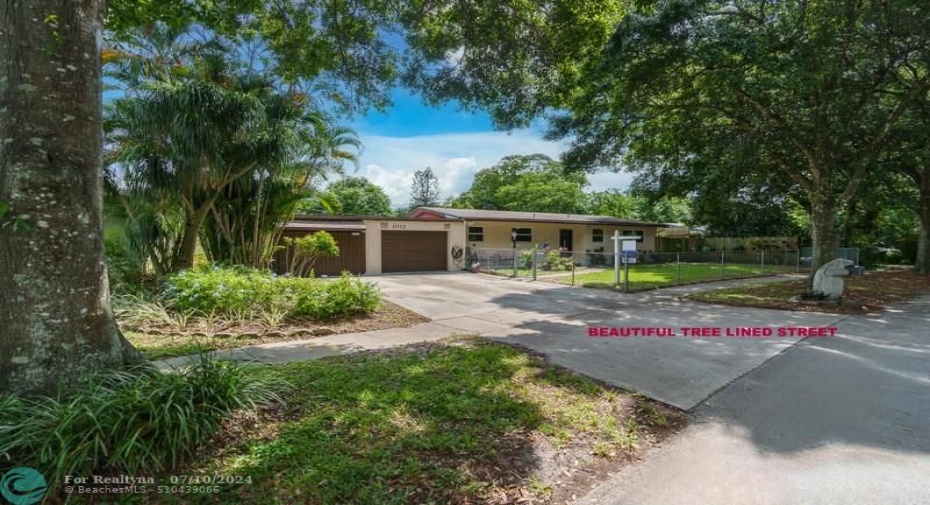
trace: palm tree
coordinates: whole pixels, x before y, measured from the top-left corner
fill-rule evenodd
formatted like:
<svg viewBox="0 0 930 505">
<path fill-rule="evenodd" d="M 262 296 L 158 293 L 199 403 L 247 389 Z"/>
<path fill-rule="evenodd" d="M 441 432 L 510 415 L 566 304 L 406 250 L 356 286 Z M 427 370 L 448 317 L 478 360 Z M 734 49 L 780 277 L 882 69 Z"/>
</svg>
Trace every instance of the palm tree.
<svg viewBox="0 0 930 505">
<path fill-rule="evenodd" d="M 110 141 L 108 178 L 128 212 L 137 250 L 151 258 L 157 274 L 191 267 L 199 237 L 211 261 L 265 266 L 278 240 L 280 224 L 292 217 L 299 202 L 318 194 L 314 185 L 332 173 L 340 173 L 346 161 L 355 162 L 360 143 L 350 130 L 334 126 L 329 118 L 310 109 L 305 93 L 281 90 L 271 78 L 232 66 L 223 47 L 212 43 L 196 43 L 179 39 L 180 33 L 160 26 L 111 51 L 111 76 L 126 86 L 128 95 L 109 106 L 106 123 Z"/>
<path fill-rule="evenodd" d="M 350 130 L 330 126 L 329 120 L 318 114 L 303 115 L 299 121 L 286 127 L 291 150 L 281 164 L 262 166 L 249 177 L 241 178 L 230 186 L 223 199 L 214 205 L 212 219 L 208 222 L 204 236 L 204 247 L 210 259 L 217 262 L 245 264 L 256 267 L 264 267 L 268 264 L 280 240 L 282 225 L 293 217 L 300 203 L 311 198 L 326 201 L 326 195 L 317 191 L 318 183 L 334 174 L 342 174 L 345 161 L 356 162 L 359 142 Z M 300 101 L 295 96 L 289 99 Z"/>
</svg>

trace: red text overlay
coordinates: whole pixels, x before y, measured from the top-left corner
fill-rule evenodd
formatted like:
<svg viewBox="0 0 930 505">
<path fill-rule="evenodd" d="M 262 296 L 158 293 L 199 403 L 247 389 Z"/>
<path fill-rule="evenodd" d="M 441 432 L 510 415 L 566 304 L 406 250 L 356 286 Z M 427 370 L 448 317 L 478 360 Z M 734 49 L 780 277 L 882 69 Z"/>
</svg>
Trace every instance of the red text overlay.
<svg viewBox="0 0 930 505">
<path fill-rule="evenodd" d="M 836 335 L 837 327 L 786 326 L 774 327 L 739 326 L 733 327 L 612 327 L 587 327 L 588 337 L 597 338 L 665 338 L 670 337 L 699 338 L 766 338 L 817 337 L 832 337 Z"/>
</svg>

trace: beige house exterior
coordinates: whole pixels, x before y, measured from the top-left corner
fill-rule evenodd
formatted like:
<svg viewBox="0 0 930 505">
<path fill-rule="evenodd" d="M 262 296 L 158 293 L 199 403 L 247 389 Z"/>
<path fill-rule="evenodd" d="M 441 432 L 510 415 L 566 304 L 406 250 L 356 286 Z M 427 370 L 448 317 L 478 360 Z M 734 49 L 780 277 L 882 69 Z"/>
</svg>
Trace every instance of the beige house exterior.
<svg viewBox="0 0 930 505">
<path fill-rule="evenodd" d="M 464 269 L 464 224 L 461 220 L 449 219 L 422 220 L 406 217 L 355 216 L 299 216 L 284 226 L 284 236 L 296 237 L 325 230 L 334 237 L 340 248 L 340 255 L 336 258 L 320 258 L 314 266 L 316 275 L 339 275 L 343 270 L 355 274 L 372 274 L 429 271 L 456 271 Z M 275 268 L 281 274 L 294 253 L 289 247 L 276 254 Z"/>
<path fill-rule="evenodd" d="M 513 251 L 514 243 L 512 236 L 516 231 L 516 248 L 522 250 L 547 247 L 573 253 L 577 261 L 584 263 L 587 257 L 585 253 L 613 253 L 613 233 L 638 236 L 637 250 L 644 253 L 656 251 L 656 230 L 664 225 L 604 216 L 476 210 L 420 207 L 403 217 L 361 216 L 299 216 L 284 227 L 284 235 L 294 237 L 323 230 L 333 235 L 340 247 L 340 257 L 320 259 L 313 267 L 317 275 L 337 275 L 343 271 L 360 274 L 436 271 L 456 271 L 464 269 L 467 252 Z M 281 270 L 294 251 L 284 248 L 276 258 L 276 269 Z"/>
<path fill-rule="evenodd" d="M 366 243 L 366 274 L 378 274 L 383 273 L 383 263 L 382 258 L 384 254 L 392 254 L 392 250 L 384 250 L 383 243 L 383 238 L 386 233 L 395 233 L 403 240 L 403 234 L 414 232 L 428 232 L 441 234 L 445 237 L 444 250 L 445 266 L 444 270 L 451 271 L 461 270 L 465 266 L 461 259 L 453 256 L 454 247 L 464 248 L 464 244 L 461 239 L 464 235 L 464 222 L 444 220 L 439 221 L 401 220 L 381 218 L 383 219 L 363 219 L 366 229 L 365 237 Z M 411 251 L 415 254 L 420 251 Z"/>
<path fill-rule="evenodd" d="M 512 233 L 516 229 L 518 240 L 515 245 L 519 249 L 529 249 L 535 246 L 542 248 L 546 245 L 553 249 L 563 248 L 572 252 L 598 252 L 612 253 L 614 249 L 612 237 L 615 232 L 621 235 L 640 236 L 636 246 L 639 252 L 655 252 L 657 231 L 666 225 L 604 216 L 504 211 L 495 211 L 422 207 L 413 211 L 409 216 L 421 219 L 459 219 L 464 222 L 465 241 L 471 249 L 499 250 L 513 248 Z"/>
</svg>

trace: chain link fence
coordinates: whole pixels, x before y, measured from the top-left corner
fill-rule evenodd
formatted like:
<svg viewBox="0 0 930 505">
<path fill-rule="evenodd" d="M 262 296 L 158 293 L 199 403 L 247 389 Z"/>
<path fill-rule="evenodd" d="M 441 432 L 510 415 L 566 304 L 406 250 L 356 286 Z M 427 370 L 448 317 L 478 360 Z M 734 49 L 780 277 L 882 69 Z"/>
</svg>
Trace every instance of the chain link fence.
<svg viewBox="0 0 930 505">
<path fill-rule="evenodd" d="M 847 259 L 854 262 L 854 265 L 859 266 L 860 264 L 860 252 L 859 248 L 853 247 L 840 247 L 837 251 L 837 258 Z M 813 251 L 811 247 L 803 247 L 800 249 L 801 253 L 800 264 L 810 270 L 813 258 Z"/>
<path fill-rule="evenodd" d="M 566 284 L 634 291 L 729 279 L 803 272 L 810 269 L 803 264 L 801 250 L 785 250 L 662 253 L 639 253 L 627 263 L 623 258 L 616 269 L 614 253 L 580 252 L 531 249 L 476 249 L 469 252 L 468 263 L 473 270 L 515 278 L 533 279 Z"/>
</svg>

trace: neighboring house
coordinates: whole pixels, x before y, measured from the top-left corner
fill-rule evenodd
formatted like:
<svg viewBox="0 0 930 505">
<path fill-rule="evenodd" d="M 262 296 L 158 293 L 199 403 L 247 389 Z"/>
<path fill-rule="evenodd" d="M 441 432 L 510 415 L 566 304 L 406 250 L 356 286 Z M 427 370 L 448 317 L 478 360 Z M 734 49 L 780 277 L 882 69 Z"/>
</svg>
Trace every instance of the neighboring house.
<svg viewBox="0 0 930 505">
<path fill-rule="evenodd" d="M 574 252 L 613 252 L 612 233 L 640 236 L 636 249 L 643 252 L 654 252 L 656 248 L 656 230 L 664 225 L 604 216 L 419 207 L 403 217 L 359 216 L 299 216 L 285 226 L 284 236 L 299 236 L 321 230 L 330 232 L 340 245 L 341 253 L 338 258 L 320 258 L 313 269 L 319 275 L 335 275 L 344 270 L 357 274 L 369 274 L 422 271 L 455 271 L 465 268 L 465 251 L 513 249 L 512 233 L 516 231 L 517 249 L 526 249 L 547 244 L 553 249 L 561 247 Z M 289 251 L 283 250 L 276 254 L 275 269 L 280 272 L 286 267 Z"/>
<path fill-rule="evenodd" d="M 667 228 L 658 232 L 657 247 L 657 252 L 686 252 L 699 250 L 707 231 L 702 228 L 692 228 L 682 223 L 666 223 Z"/>
</svg>

